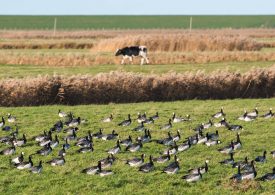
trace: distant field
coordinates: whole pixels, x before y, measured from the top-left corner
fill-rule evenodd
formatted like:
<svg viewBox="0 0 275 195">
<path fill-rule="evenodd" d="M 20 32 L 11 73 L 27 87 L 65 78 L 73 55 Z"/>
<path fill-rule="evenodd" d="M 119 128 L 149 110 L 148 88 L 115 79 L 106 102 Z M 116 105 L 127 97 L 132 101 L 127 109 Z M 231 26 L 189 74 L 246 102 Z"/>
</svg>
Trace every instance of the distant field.
<svg viewBox="0 0 275 195">
<path fill-rule="evenodd" d="M 141 29 L 164 28 L 162 29 L 171 28 L 189 28 L 189 24 L 190 16 L 0 16 L 0 29 L 52 29 L 54 25 L 54 18 L 57 18 L 57 29 L 127 29 Z M 275 16 L 193 16 L 193 28 L 199 29 L 216 28 L 271 28 L 275 27 Z"/>
<path fill-rule="evenodd" d="M 18 170 L 10 165 L 10 156 L 0 156 L 0 179 L 1 183 L 0 194 L 16 194 L 20 193 L 27 194 L 147 194 L 199 194 L 203 191 L 209 194 L 251 194 L 274 194 L 274 181 L 270 182 L 248 181 L 237 183 L 232 182 L 229 178 L 238 171 L 228 166 L 222 166 L 218 162 L 228 158 L 229 156 L 218 152 L 217 149 L 226 146 L 232 140 L 236 140 L 236 132 L 231 132 L 224 128 L 217 128 L 213 127 L 204 131 L 213 133 L 219 129 L 221 144 L 209 148 L 201 144 L 192 146 L 189 150 L 178 154 L 180 169 L 177 175 L 169 175 L 162 173 L 163 168 L 169 164 L 169 162 L 162 164 L 155 163 L 155 170 L 147 174 L 139 172 L 137 168 L 133 168 L 125 164 L 125 160 L 139 156 L 145 152 L 147 163 L 150 154 L 157 158 L 166 147 L 155 142 L 145 143 L 141 151 L 133 153 L 125 151 L 126 147 L 122 146 L 122 152 L 116 155 L 117 159 L 112 167 L 108 168 L 113 171 L 114 175 L 101 178 L 97 175 L 87 175 L 80 172 L 85 168 L 96 165 L 98 160 L 107 157 L 107 150 L 115 146 L 116 140 L 106 141 L 94 139 L 94 145 L 95 151 L 91 153 L 80 154 L 76 151 L 80 148 L 73 145 L 74 141 L 70 141 L 71 147 L 67 152 L 65 166 L 53 167 L 45 163 L 56 156 L 64 141 L 60 141 L 59 146 L 48 156 L 34 155 L 33 159 L 35 167 L 41 159 L 43 162 L 43 170 L 41 174 L 33 174 L 26 170 Z M 100 127 L 104 129 L 103 134 L 111 133 L 113 128 L 119 133 L 120 139 L 124 139 L 131 135 L 133 139 L 144 134 L 143 132 L 135 132 L 131 130 L 139 124 L 134 120 L 130 127 L 120 127 L 116 125 L 129 114 L 135 119 L 137 112 L 147 112 L 147 116 L 153 116 L 158 110 L 160 117 L 154 124 L 146 125 L 152 132 L 152 140 L 166 138 L 168 130 L 160 130 L 159 126 L 165 125 L 174 112 L 179 115 L 190 114 L 193 121 L 173 124 L 171 132 L 175 136 L 177 129 L 181 129 L 181 138 L 179 144 L 187 137 L 196 134 L 189 128 L 193 128 L 202 122 L 207 122 L 210 116 L 219 110 L 221 106 L 224 106 L 227 119 L 233 124 L 243 125 L 244 129 L 240 132 L 243 148 L 236 151 L 234 156 L 236 161 L 243 160 L 247 155 L 249 161 L 262 154 L 263 150 L 268 150 L 267 162 L 262 164 L 257 163 L 256 167 L 259 177 L 271 171 L 275 161 L 270 155 L 270 151 L 275 150 L 274 139 L 275 118 L 269 119 L 260 118 L 252 122 L 239 121 L 235 118 L 242 114 L 244 109 L 252 110 L 257 105 L 260 114 L 264 114 L 271 107 L 275 108 L 275 99 L 265 99 L 239 100 L 207 101 L 181 101 L 156 103 L 122 104 L 75 106 L 51 106 L 8 108 L 1 108 L 1 116 L 11 113 L 17 117 L 20 136 L 25 133 L 29 141 L 26 147 L 18 147 L 15 156 L 25 151 L 25 159 L 40 148 L 34 141 L 30 141 L 31 137 L 49 129 L 59 118 L 57 114 L 58 109 L 68 112 L 72 111 L 77 116 L 88 119 L 88 124 L 80 125 L 77 137 L 84 137 L 90 129 L 95 134 Z M 203 179 L 197 183 L 191 184 L 181 179 L 188 169 L 202 166 L 207 158 L 209 161 L 209 172 L 203 175 Z M 108 115 L 114 112 L 114 121 L 107 124 L 99 121 Z M 1 131 L 0 136 L 8 135 L 10 132 Z M 8 146 L 4 144 L 0 144 L 0 151 Z M 60 140 L 67 134 L 58 133 Z"/>
</svg>

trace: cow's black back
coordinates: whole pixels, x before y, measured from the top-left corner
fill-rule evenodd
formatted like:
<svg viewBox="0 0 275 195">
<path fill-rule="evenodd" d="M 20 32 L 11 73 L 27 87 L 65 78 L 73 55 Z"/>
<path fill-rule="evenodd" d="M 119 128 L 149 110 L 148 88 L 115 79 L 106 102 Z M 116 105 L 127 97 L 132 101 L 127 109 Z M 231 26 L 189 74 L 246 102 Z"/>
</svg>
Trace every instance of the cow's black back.
<svg viewBox="0 0 275 195">
<path fill-rule="evenodd" d="M 139 46 L 133 46 L 129 47 L 126 47 L 122 49 L 121 48 L 122 52 L 121 51 L 122 55 L 131 56 L 138 56 L 140 51 Z"/>
</svg>

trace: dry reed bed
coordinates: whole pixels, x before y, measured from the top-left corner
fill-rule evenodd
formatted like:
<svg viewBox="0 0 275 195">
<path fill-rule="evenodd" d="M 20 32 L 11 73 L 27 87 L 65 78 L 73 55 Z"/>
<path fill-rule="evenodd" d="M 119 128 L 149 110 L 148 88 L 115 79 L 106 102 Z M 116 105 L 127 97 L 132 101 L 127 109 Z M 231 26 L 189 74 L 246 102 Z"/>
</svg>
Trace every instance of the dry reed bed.
<svg viewBox="0 0 275 195">
<path fill-rule="evenodd" d="M 93 48 L 92 51 L 102 51 L 107 52 L 114 51 L 119 48 L 131 45 L 145 45 L 152 51 L 218 51 L 216 50 L 223 51 L 223 50 L 230 51 L 257 51 L 261 49 L 264 44 L 256 42 L 253 39 L 235 35 L 236 36 L 217 35 L 205 34 L 186 34 L 180 33 L 162 34 L 155 34 L 150 34 L 146 35 L 142 34 L 138 35 L 130 35 L 118 36 L 113 38 L 109 38 L 93 40 L 93 43 L 87 42 L 83 43 L 83 40 L 80 44 L 79 41 L 83 39 L 77 39 L 61 42 L 57 41 L 55 42 L 52 40 L 45 43 L 44 39 L 40 39 L 40 41 L 30 41 L 30 39 L 17 39 L 10 41 L 0 42 L 0 49 L 54 49 L 52 48 L 61 49 L 78 49 Z"/>
<path fill-rule="evenodd" d="M 116 57 L 112 54 L 100 53 L 81 54 L 77 53 L 55 54 L 49 53 L 33 53 L 29 54 L 25 53 L 0 52 L 0 64 L 14 64 L 23 65 L 27 64 L 43 66 L 89 66 L 107 64 L 120 64 L 121 59 L 120 57 Z M 175 64 L 198 63 L 229 62 L 235 61 L 236 62 L 245 62 L 268 61 L 275 61 L 275 52 L 194 52 L 190 53 L 174 52 L 149 52 L 149 56 L 151 64 Z M 140 63 L 140 58 L 135 58 L 134 61 L 135 65 Z"/>
<path fill-rule="evenodd" d="M 274 48 L 275 46 L 275 42 L 264 42 L 266 43 L 261 43 L 264 48 Z"/>
<path fill-rule="evenodd" d="M 103 51 L 107 52 L 116 51 L 116 49 L 131 45 L 146 45 L 150 51 L 166 51 L 170 52 L 177 51 L 258 51 L 262 48 L 262 44 L 247 38 L 234 36 L 230 37 L 224 36 L 200 35 L 167 34 L 165 36 L 164 34 L 153 34 L 149 35 L 143 35 L 116 37 L 116 38 L 100 40 L 92 49 L 94 51 Z"/>
<path fill-rule="evenodd" d="M 219 62 L 247 62 L 268 61 L 275 61 L 275 53 L 271 52 L 264 52 L 266 53 L 260 52 L 204 52 L 182 53 L 172 53 L 155 52 L 157 53 L 152 53 L 152 55 L 150 55 L 150 60 L 155 64 L 186 64 L 190 63 L 203 64 Z"/>
<path fill-rule="evenodd" d="M 69 42 L 65 42 L 63 43 L 0 43 L 0 49 L 89 49 L 93 47 L 95 45 L 92 43 L 81 43 Z"/>
<path fill-rule="evenodd" d="M 174 73 L 164 74 L 160 76 L 156 75 L 148 75 L 120 72 L 102 73 L 95 76 L 76 76 L 68 77 L 58 76 L 50 77 L 48 76 L 33 78 L 0 80 L 0 106 L 24 106 L 54 104 L 67 104 L 74 105 L 78 104 L 103 103 L 117 102 L 115 103 L 132 102 L 157 101 L 170 101 L 190 99 L 217 99 L 240 98 L 264 98 L 275 97 L 275 68 L 268 69 L 254 70 L 244 74 L 224 72 L 215 72 L 210 74 L 206 74 L 202 72 L 179 74 Z"/>
<path fill-rule="evenodd" d="M 0 38 L 35 38 L 48 39 L 57 38 L 55 39 L 66 38 L 74 39 L 77 38 L 92 38 L 90 39 L 99 38 L 113 38 L 119 36 L 132 35 L 165 34 L 176 34 L 180 33 L 185 34 L 190 34 L 189 30 L 183 29 L 140 29 L 126 30 L 122 30 L 116 29 L 118 30 L 107 29 L 109 30 L 69 30 L 65 31 L 59 30 L 57 31 L 55 37 L 52 30 L 0 30 Z M 233 29 L 227 28 L 225 29 L 203 29 L 205 30 L 196 29 L 192 30 L 191 34 L 215 35 L 234 36 L 241 36 L 261 38 L 268 37 L 275 37 L 275 29 L 268 29 L 264 28 L 260 29 L 259 28 L 255 29 L 251 28 L 247 29 Z"/>
</svg>

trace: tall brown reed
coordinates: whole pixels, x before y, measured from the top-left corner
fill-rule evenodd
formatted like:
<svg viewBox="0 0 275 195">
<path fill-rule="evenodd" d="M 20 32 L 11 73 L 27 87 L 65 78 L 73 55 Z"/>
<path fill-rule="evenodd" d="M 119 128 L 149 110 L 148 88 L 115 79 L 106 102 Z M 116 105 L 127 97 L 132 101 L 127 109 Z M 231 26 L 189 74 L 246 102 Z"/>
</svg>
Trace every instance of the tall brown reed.
<svg viewBox="0 0 275 195">
<path fill-rule="evenodd" d="M 151 34 L 149 35 L 142 35 L 122 37 L 118 37 L 110 39 L 104 39 L 98 42 L 92 49 L 94 51 L 105 51 L 113 52 L 120 48 L 127 46 L 136 45 L 146 45 L 150 51 L 162 51 L 171 52 L 178 51 L 176 52 L 189 51 L 254 51 L 262 49 L 262 44 L 256 42 L 250 39 L 240 37 L 204 35 L 188 34 L 189 35 L 181 34 Z"/>
<path fill-rule="evenodd" d="M 146 75 L 131 73 L 120 72 L 102 73 L 95 76 L 79 76 L 65 77 L 61 76 L 18 79 L 0 80 L 0 106 L 23 106 L 53 104 L 67 104 L 74 105 L 79 104 L 104 103 L 117 102 L 115 103 L 130 102 L 157 101 L 169 101 L 189 99 L 217 99 L 240 98 L 264 98 L 275 97 L 275 67 L 268 69 L 256 69 L 244 74 L 225 72 L 215 72 L 210 74 L 206 74 L 202 72 L 180 74 L 172 73 L 161 75 Z"/>
<path fill-rule="evenodd" d="M 69 42 L 65 42 L 63 43 L 0 43 L 0 49 L 89 49 L 93 47 L 95 45 L 92 43 L 81 43 Z"/>
</svg>

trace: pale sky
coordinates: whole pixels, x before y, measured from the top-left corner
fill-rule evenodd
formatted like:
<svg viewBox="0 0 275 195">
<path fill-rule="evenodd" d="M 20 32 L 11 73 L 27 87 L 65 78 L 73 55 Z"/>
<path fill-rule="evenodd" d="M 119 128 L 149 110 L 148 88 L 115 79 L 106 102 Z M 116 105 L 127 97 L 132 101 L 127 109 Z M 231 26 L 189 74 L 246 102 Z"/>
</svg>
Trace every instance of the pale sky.
<svg viewBox="0 0 275 195">
<path fill-rule="evenodd" d="M 200 0 L 128 0 L 0 0 L 0 15 L 275 15 L 275 0 Z"/>
</svg>

